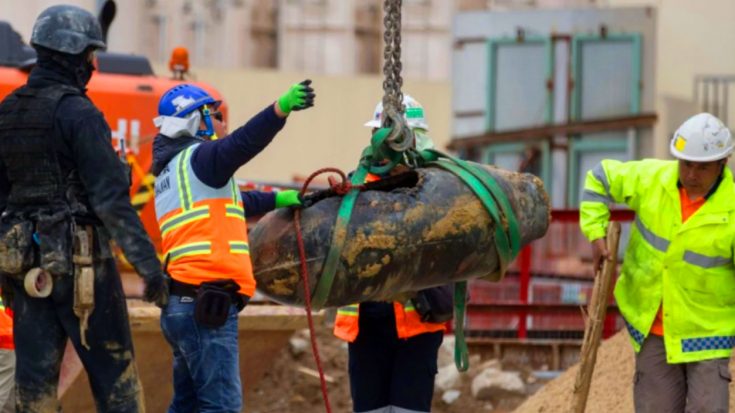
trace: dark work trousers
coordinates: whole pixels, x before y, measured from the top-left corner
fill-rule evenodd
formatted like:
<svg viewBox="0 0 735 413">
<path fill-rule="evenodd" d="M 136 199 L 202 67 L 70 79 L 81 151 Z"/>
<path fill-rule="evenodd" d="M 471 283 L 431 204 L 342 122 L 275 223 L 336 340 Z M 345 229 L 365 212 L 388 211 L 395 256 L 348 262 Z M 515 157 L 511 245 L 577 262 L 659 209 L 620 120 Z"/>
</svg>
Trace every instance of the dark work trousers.
<svg viewBox="0 0 735 413">
<path fill-rule="evenodd" d="M 80 321 L 73 311 L 74 293 L 73 276 L 55 278 L 51 296 L 46 298 L 33 298 L 27 295 L 20 282 L 13 281 L 14 336 L 16 351 L 16 408 L 18 413 L 49 413 L 58 411 L 57 390 L 61 363 L 67 339 L 70 338 L 87 372 L 98 413 L 130 413 L 143 411 L 141 390 L 133 354 L 133 348 L 125 299 L 119 275 L 112 259 L 95 262 L 95 307 L 90 317 L 86 335 L 89 350 L 81 346 L 79 326 Z"/>
<path fill-rule="evenodd" d="M 636 370 L 634 378 L 634 401 L 636 413 L 728 413 L 729 387 L 731 377 L 728 366 L 729 358 L 721 358 L 688 363 L 668 364 L 664 344 L 662 337 L 651 334 L 645 340 L 640 352 L 636 356 Z"/>
<path fill-rule="evenodd" d="M 424 333 L 407 339 L 398 339 L 396 329 L 395 318 L 391 312 L 379 316 L 370 314 L 360 315 L 359 322 L 359 333 L 355 341 L 349 344 L 349 368 L 350 384 L 354 413 L 373 412 L 377 413 L 398 411 L 405 413 L 430 412 L 437 366 L 438 351 L 443 339 L 443 332 Z"/>
</svg>

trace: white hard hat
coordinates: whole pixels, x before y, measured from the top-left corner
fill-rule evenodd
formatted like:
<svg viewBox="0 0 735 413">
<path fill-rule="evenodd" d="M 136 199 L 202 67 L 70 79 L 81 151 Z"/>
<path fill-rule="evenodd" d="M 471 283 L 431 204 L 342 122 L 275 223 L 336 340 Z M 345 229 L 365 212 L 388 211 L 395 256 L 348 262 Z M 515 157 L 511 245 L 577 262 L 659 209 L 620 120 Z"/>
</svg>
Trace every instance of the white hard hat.
<svg viewBox="0 0 735 413">
<path fill-rule="evenodd" d="M 407 122 L 407 126 L 412 129 L 417 128 L 427 130 L 428 132 L 429 128 L 425 117 L 423 105 L 410 96 L 404 93 L 402 102 L 405 107 L 404 118 Z M 374 111 L 373 118 L 364 124 L 364 126 L 372 128 L 380 128 L 382 119 L 383 107 L 382 100 L 376 106 Z"/>
<path fill-rule="evenodd" d="M 697 162 L 707 162 L 719 160 L 727 157 L 733 152 L 734 144 L 730 130 L 716 117 L 708 113 L 700 113 L 686 120 L 678 129 L 673 136 L 670 145 L 670 151 L 673 156 L 679 159 Z"/>
</svg>

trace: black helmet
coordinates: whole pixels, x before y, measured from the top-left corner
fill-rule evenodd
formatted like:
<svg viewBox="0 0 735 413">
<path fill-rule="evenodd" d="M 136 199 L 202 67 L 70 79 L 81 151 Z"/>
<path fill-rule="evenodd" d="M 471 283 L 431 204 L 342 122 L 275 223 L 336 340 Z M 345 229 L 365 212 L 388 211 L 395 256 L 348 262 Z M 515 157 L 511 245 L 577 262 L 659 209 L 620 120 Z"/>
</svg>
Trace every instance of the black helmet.
<svg viewBox="0 0 735 413">
<path fill-rule="evenodd" d="M 99 22 L 93 14 L 81 8 L 70 5 L 58 5 L 47 8 L 39 15 L 34 25 L 31 38 L 31 45 L 44 47 L 51 50 L 74 55 L 79 54 L 89 47 L 102 49 L 106 48 Z"/>
</svg>

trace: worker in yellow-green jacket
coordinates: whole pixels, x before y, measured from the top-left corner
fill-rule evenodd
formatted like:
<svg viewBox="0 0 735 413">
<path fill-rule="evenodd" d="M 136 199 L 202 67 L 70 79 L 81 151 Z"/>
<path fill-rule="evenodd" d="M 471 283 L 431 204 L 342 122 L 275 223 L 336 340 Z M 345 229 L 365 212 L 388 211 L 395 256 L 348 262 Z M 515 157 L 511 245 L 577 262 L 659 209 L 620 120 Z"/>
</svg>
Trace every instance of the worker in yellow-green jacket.
<svg viewBox="0 0 735 413">
<path fill-rule="evenodd" d="M 648 160 L 624 162 L 604 160 L 587 174 L 580 210 L 581 230 L 592 243 L 594 266 L 598 269 L 604 259 L 614 259 L 606 248 L 605 233 L 610 214 L 608 205 L 616 203 L 625 204 L 636 213 L 620 276 L 615 289 L 615 296 L 636 353 L 636 365 L 634 381 L 635 412 L 728 412 L 730 374 L 728 364 L 735 340 L 735 272 L 733 252 L 735 245 L 735 186 L 727 161 L 733 150 L 733 139 L 727 127 L 713 115 L 701 113 L 685 121 L 674 134 L 669 148 L 676 161 Z"/>
</svg>

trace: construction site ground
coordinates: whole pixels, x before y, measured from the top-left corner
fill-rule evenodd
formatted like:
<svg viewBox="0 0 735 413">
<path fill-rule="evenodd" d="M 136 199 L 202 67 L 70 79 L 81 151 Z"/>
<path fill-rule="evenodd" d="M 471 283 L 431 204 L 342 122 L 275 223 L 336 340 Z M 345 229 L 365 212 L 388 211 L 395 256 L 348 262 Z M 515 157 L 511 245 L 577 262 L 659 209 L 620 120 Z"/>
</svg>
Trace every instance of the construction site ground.
<svg viewBox="0 0 735 413">
<path fill-rule="evenodd" d="M 634 412 L 633 403 L 632 380 L 634 372 L 634 352 L 627 333 L 622 331 L 602 343 L 599 349 L 588 400 L 586 411 L 591 412 L 624 413 L 630 413 Z M 567 370 L 557 378 L 546 385 L 524 402 L 514 413 L 565 413 L 569 411 L 573 387 L 579 364 Z M 735 390 L 731 382 L 730 387 L 730 400 L 729 411 L 735 411 Z M 731 358 L 730 371 L 734 367 Z"/>
<path fill-rule="evenodd" d="M 298 355 L 294 355 L 286 347 L 276 359 L 272 368 L 250 392 L 246 402 L 246 410 L 255 413 L 287 412 L 310 413 L 320 413 L 325 412 L 318 378 L 313 373 L 315 366 L 310 348 Z M 493 403 L 474 399 L 471 394 L 471 378 L 474 372 L 465 373 L 457 389 L 461 391 L 461 396 L 449 406 L 441 400 L 441 391 L 435 391 L 432 411 L 436 413 L 458 413 L 481 412 L 506 413 L 568 413 L 578 365 L 574 365 L 550 382 L 529 387 L 529 394 L 526 400 L 517 398 Z M 603 342 L 599 349 L 586 412 L 633 413 L 632 389 L 632 380 L 634 369 L 634 355 L 627 333 L 623 331 Z M 332 336 L 329 326 L 319 325 L 316 331 L 325 373 L 330 377 L 329 396 L 333 412 L 351 412 L 351 406 L 347 368 L 347 350 L 345 344 Z M 735 411 L 735 389 L 731 385 L 730 411 Z M 294 335 L 309 339 L 303 330 Z M 474 365 L 483 364 L 474 358 Z"/>
<path fill-rule="evenodd" d="M 276 359 L 271 368 L 254 387 L 244 383 L 244 387 L 252 389 L 246 395 L 245 410 L 254 413 L 296 412 L 301 413 L 324 413 L 325 409 L 314 360 L 310 347 L 298 355 L 294 355 L 287 346 Z M 330 404 L 333 412 L 337 413 L 352 412 L 352 408 L 349 387 L 347 347 L 346 343 L 334 337 L 330 324 L 322 324 L 317 326 L 316 336 L 324 370 L 329 379 L 328 388 Z M 509 413 L 524 400 L 516 399 L 494 404 L 490 402 L 475 400 L 471 394 L 471 377 L 475 371 L 463 374 L 461 383 L 456 389 L 461 391 L 461 396 L 450 405 L 442 402 L 442 391 L 435 391 L 432 412 L 439 413 L 461 413 L 480 412 Z M 308 334 L 302 329 L 293 336 L 308 340 Z M 451 363 L 451 354 L 444 354 L 439 363 Z M 472 360 L 476 366 L 480 364 L 476 358 Z"/>
</svg>

